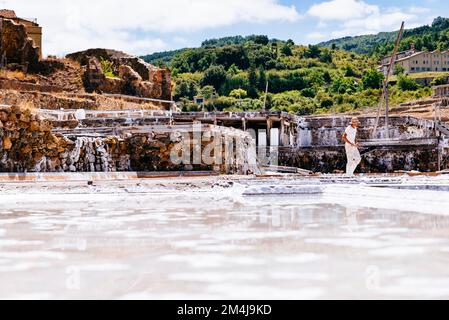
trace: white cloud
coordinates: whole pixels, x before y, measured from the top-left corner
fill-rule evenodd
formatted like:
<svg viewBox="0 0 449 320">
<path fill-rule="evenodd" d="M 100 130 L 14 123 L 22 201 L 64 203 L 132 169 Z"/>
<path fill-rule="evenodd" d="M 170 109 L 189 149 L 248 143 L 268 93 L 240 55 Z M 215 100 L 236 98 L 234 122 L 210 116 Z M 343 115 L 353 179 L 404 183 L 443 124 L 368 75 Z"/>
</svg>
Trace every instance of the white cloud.
<svg viewBox="0 0 449 320">
<path fill-rule="evenodd" d="M 319 24 L 334 22 L 334 31 L 329 31 L 331 38 L 377 33 L 383 31 L 387 31 L 398 30 L 402 21 L 405 21 L 407 29 L 427 23 L 428 17 L 422 14 L 431 12 L 429 9 L 420 7 L 411 7 L 405 10 L 391 7 L 387 8 L 380 8 L 379 6 L 370 4 L 361 0 L 333 0 L 313 5 L 307 12 L 308 15 L 319 19 Z"/>
<path fill-rule="evenodd" d="M 362 1 L 356 0 L 334 0 L 325 2 L 313 5 L 308 11 L 308 14 L 311 16 L 316 17 L 324 21 L 345 21 L 346 19 L 361 18 L 368 15 L 374 14 L 378 14 L 379 10 L 378 6 L 374 5 L 370 5 Z"/>
<path fill-rule="evenodd" d="M 328 36 L 328 34 L 320 32 L 312 32 L 307 34 L 307 39 L 308 39 L 312 41 L 316 41 L 325 40 Z"/>
<path fill-rule="evenodd" d="M 168 45 L 160 38 L 164 35 L 175 33 L 183 33 L 232 25 L 239 23 L 264 23 L 276 21 L 296 22 L 300 17 L 295 7 L 282 5 L 278 0 L 162 0 L 131 0 L 127 1 L 117 0 L 66 0 L 6 0 L 4 6 L 16 10 L 17 14 L 24 17 L 36 17 L 44 28 L 44 52 L 54 54 L 60 54 L 92 47 L 109 47 L 128 52 L 139 54 L 165 49 Z M 146 36 L 155 32 L 158 36 Z"/>
</svg>

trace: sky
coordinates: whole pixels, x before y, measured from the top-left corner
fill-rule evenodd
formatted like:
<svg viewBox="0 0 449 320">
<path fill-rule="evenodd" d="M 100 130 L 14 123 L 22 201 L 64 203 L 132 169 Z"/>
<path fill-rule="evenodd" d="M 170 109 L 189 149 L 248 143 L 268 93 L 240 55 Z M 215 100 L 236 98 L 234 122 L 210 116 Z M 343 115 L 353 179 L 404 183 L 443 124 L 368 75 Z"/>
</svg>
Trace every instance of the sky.
<svg viewBox="0 0 449 320">
<path fill-rule="evenodd" d="M 19 17 L 36 18 L 43 29 L 43 55 L 61 55 L 90 48 L 111 48 L 138 55 L 187 47 L 197 47 L 206 39 L 238 35 L 264 34 L 270 37 L 284 40 L 291 39 L 300 44 L 313 44 L 340 37 L 376 33 L 383 31 L 393 31 L 399 29 L 401 21 L 405 21 L 407 28 L 430 24 L 436 16 L 449 17 L 449 7 L 446 0 L 201 0 L 39 0 L 0 0 L 0 8 L 14 9 Z"/>
</svg>

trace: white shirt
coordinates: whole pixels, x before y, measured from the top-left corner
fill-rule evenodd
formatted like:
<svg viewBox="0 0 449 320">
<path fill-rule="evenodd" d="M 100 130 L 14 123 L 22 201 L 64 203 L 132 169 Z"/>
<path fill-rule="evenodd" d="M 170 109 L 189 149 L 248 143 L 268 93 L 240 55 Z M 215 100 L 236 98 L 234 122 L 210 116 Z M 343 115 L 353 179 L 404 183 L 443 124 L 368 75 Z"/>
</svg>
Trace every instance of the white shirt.
<svg viewBox="0 0 449 320">
<path fill-rule="evenodd" d="M 346 128 L 345 132 L 347 136 L 347 138 L 351 143 L 355 144 L 355 141 L 357 133 L 357 129 L 350 125 Z"/>
</svg>

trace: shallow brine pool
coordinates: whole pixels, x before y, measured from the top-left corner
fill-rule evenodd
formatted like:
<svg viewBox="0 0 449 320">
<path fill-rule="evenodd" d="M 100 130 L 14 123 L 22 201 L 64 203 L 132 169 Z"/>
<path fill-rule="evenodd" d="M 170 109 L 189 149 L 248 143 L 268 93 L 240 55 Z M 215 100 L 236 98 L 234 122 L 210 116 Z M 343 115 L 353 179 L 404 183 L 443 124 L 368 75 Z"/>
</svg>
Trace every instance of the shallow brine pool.
<svg viewBox="0 0 449 320">
<path fill-rule="evenodd" d="M 360 195 L 360 187 L 349 187 L 319 194 L 301 195 L 268 195 L 246 196 L 234 194 L 231 190 L 216 192 L 143 193 L 127 194 L 33 195 L 4 199 L 0 211 L 0 298 L 86 299 L 282 299 L 449 298 L 449 217 L 433 203 L 428 211 L 423 201 L 414 206 L 412 193 L 421 191 L 383 190 L 375 196 Z M 401 192 L 406 192 L 412 199 L 401 207 Z M 435 192 L 435 197 L 448 194 Z M 390 195 L 399 192 L 396 198 Z"/>
</svg>

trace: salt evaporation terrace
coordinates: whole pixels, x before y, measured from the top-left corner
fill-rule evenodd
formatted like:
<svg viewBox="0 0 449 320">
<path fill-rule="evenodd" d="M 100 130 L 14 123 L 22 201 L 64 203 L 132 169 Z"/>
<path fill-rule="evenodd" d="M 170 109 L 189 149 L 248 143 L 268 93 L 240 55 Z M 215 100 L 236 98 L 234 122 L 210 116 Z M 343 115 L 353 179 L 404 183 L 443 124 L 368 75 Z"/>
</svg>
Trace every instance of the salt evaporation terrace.
<svg viewBox="0 0 449 320">
<path fill-rule="evenodd" d="M 83 181 L 12 183 L 1 185 L 0 234 L 0 298 L 175 299 L 242 299 L 417 298 L 449 298 L 449 218 L 447 210 L 449 203 L 449 179 L 443 176 L 435 177 L 382 176 L 349 178 L 336 175 L 301 178 L 295 174 L 274 178 L 252 178 L 240 176 L 149 179 L 130 181 L 97 181 L 92 186 Z"/>
<path fill-rule="evenodd" d="M 362 117 L 361 140 L 367 151 L 362 168 L 365 174 L 351 178 L 336 174 L 309 175 L 269 173 L 270 167 L 250 167 L 256 149 L 279 155 L 279 165 L 296 166 L 326 173 L 344 169 L 344 154 L 338 136 L 349 121 L 348 117 L 302 118 L 280 113 L 178 113 L 162 111 L 85 111 L 85 120 L 75 120 L 75 111 L 40 111 L 51 121 L 51 127 L 44 123 L 33 124 L 42 129 L 42 135 L 6 136 L 13 140 L 28 137 L 62 144 L 58 171 L 52 159 L 59 155 L 43 155 L 44 161 L 22 163 L 35 169 L 36 173 L 10 173 L 0 175 L 0 298 L 175 299 L 216 299 L 443 298 L 449 298 L 449 227 L 448 205 L 449 179 L 446 175 L 413 177 L 395 170 L 435 171 L 446 168 L 446 139 L 435 128 L 435 123 L 408 117 L 390 118 L 389 140 L 382 122 L 375 141 L 369 134 L 374 122 L 372 117 Z M 167 151 L 168 135 L 180 128 L 190 130 L 199 121 L 201 126 L 240 141 L 235 147 L 246 152 L 242 166 L 214 167 L 169 167 L 160 150 Z M 368 174 L 368 172 L 391 172 L 387 174 Z M 251 128 L 256 139 L 249 139 Z M 240 173 L 225 176 L 219 173 Z"/>
<path fill-rule="evenodd" d="M 205 112 L 179 113 L 168 111 L 86 111 L 86 117 L 82 120 L 75 120 L 75 111 L 41 110 L 42 114 L 52 119 L 53 131 L 73 137 L 91 135 L 103 136 L 120 135 L 145 131 L 150 134 L 152 126 L 170 126 L 171 130 L 177 130 L 180 126 L 199 122 L 204 125 L 213 125 L 219 128 L 232 128 L 237 131 L 249 133 L 253 138 L 259 154 L 268 154 L 262 158 L 268 161 L 259 165 L 273 164 L 271 158 L 276 158 L 275 165 L 297 167 L 315 172 L 329 173 L 341 171 L 345 168 L 346 159 L 341 136 L 350 120 L 350 116 L 316 117 L 299 117 L 283 112 Z M 409 171 L 416 170 L 425 172 L 442 170 L 447 168 L 448 145 L 447 134 L 449 130 L 445 129 L 440 122 L 405 116 L 390 117 L 388 129 L 385 124 L 385 119 L 381 117 L 376 136 L 372 136 L 375 117 L 360 117 L 359 139 L 362 145 L 363 159 L 360 168 L 361 172 L 385 173 L 401 170 Z"/>
</svg>

